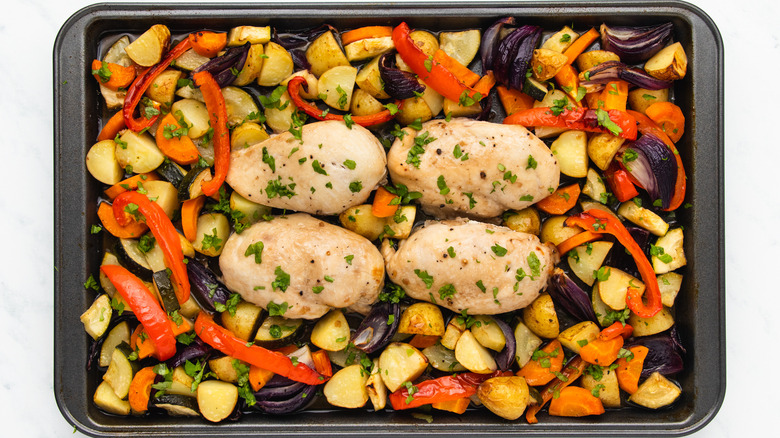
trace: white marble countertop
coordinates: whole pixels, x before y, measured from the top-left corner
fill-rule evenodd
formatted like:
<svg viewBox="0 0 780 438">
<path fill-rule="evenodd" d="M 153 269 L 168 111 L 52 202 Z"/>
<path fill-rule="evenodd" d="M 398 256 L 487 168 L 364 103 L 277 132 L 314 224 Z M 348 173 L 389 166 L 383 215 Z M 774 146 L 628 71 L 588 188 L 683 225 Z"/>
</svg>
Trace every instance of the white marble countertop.
<svg viewBox="0 0 780 438">
<path fill-rule="evenodd" d="M 53 395 L 53 322 L 53 263 L 52 47 L 58 29 L 70 15 L 91 2 L 83 0 L 27 0 L 5 5 L 0 21 L 0 59 L 2 116 L 0 120 L 0 145 L 10 156 L 0 174 L 0 187 L 6 187 L 0 199 L 0 219 L 9 251 L 0 265 L 0 384 L 0 435 L 19 437 L 71 436 L 73 429 L 59 413 Z M 780 8 L 774 0 L 698 0 L 693 2 L 707 12 L 718 25 L 726 47 L 726 242 L 728 387 L 726 399 L 717 417 L 694 437 L 755 436 L 770 429 L 777 415 L 769 396 L 779 356 L 768 341 L 780 335 L 777 312 L 780 307 L 780 289 L 769 275 L 778 271 L 774 257 L 780 246 L 776 223 L 780 213 L 780 202 L 771 189 L 780 159 L 780 149 L 771 132 L 777 120 L 773 109 L 780 97 L 773 75 L 780 71 L 780 27 L 776 26 Z M 757 236 L 746 235 L 747 230 L 757 231 Z"/>
</svg>

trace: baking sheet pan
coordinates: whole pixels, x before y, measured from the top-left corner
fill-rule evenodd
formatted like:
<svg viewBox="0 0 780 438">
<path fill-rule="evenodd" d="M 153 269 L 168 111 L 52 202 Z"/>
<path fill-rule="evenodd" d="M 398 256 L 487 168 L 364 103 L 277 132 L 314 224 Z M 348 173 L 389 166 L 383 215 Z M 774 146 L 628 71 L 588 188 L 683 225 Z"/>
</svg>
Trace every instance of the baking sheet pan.
<svg viewBox="0 0 780 438">
<path fill-rule="evenodd" d="M 62 27 L 53 47 L 55 226 L 54 394 L 63 416 L 85 434 L 96 436 L 386 436 L 394 435 L 497 436 L 529 435 L 560 436 L 681 436 L 700 429 L 718 412 L 726 385 L 723 164 L 723 46 L 717 27 L 702 10 L 684 2 L 568 2 L 506 3 L 479 2 L 452 4 L 260 4 L 96 4 L 75 13 Z M 90 62 L 101 54 L 98 42 L 108 34 L 140 33 L 156 22 L 167 25 L 174 35 L 204 28 L 225 30 L 236 25 L 272 25 L 282 29 L 301 29 L 327 23 L 341 29 L 373 24 L 396 24 L 404 19 L 413 27 L 441 30 L 486 26 L 503 16 L 516 16 L 520 23 L 538 24 L 549 30 L 574 23 L 578 30 L 606 22 L 615 25 L 637 25 L 671 21 L 676 25 L 674 39 L 682 43 L 689 57 L 688 77 L 675 84 L 675 100 L 687 116 L 687 133 L 678 145 L 688 174 L 688 201 L 694 206 L 679 213 L 680 223 L 685 227 L 688 261 L 683 288 L 677 300 L 677 324 L 686 348 L 685 371 L 676 377 L 683 389 L 682 399 L 671 410 L 652 412 L 635 409 L 612 410 L 601 416 L 581 419 L 541 416 L 538 425 L 527 425 L 524 420 L 509 422 L 481 409 L 457 415 L 436 411 L 432 423 L 414 418 L 407 412 L 352 410 L 309 411 L 289 416 L 249 415 L 238 421 L 213 425 L 202 419 L 185 419 L 159 416 L 138 418 L 110 416 L 98 410 L 90 400 L 99 381 L 97 373 L 84 370 L 89 342 L 78 317 L 94 299 L 82 286 L 89 274 L 97 274 L 100 261 L 100 240 L 89 234 L 89 228 L 96 220 L 95 200 L 101 187 L 88 173 L 83 158 L 99 132 L 99 121 L 104 115 L 96 83 L 89 73 Z"/>
</svg>

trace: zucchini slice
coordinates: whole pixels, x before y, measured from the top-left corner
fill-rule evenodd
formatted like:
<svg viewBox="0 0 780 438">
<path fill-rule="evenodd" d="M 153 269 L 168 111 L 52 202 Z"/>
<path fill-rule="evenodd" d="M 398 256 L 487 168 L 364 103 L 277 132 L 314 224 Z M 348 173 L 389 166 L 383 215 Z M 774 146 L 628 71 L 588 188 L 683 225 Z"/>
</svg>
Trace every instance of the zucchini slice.
<svg viewBox="0 0 780 438">
<path fill-rule="evenodd" d="M 187 172 L 179 165 L 167 158 L 156 170 L 162 179 L 169 182 L 175 186 L 178 187 L 183 179 Z M 178 66 L 178 60 L 177 63 Z"/>
<path fill-rule="evenodd" d="M 122 321 L 109 331 L 103 342 L 99 359 L 99 366 L 103 368 L 110 365 L 111 360 L 114 349 L 123 342 L 129 344 L 130 340 L 130 331 L 128 323 L 126 321 Z"/>
<path fill-rule="evenodd" d="M 287 319 L 280 316 L 269 316 L 263 322 L 258 329 L 254 339 L 254 343 L 265 348 L 274 349 L 283 347 L 292 343 L 299 339 L 303 331 L 304 324 L 302 319 Z"/>
<path fill-rule="evenodd" d="M 210 179 L 211 175 L 209 169 L 196 165 L 184 176 L 177 187 L 178 189 L 178 195 L 179 201 L 183 202 L 190 199 L 193 199 L 202 194 L 201 185 L 201 181 L 208 176 Z"/>
<path fill-rule="evenodd" d="M 136 363 L 130 360 L 129 357 L 132 353 L 130 346 L 125 343 L 120 343 L 113 351 L 111 357 L 111 361 L 107 370 L 102 379 L 109 384 L 113 389 L 117 397 L 124 400 L 128 395 L 130 386 L 137 367 Z"/>
<path fill-rule="evenodd" d="M 102 289 L 107 293 L 109 297 L 113 298 L 116 293 L 116 289 L 106 275 L 101 270 L 99 274 L 99 281 Z M 101 266 L 106 265 L 121 265 L 116 255 L 111 252 L 107 251 L 104 254 Z"/>
<path fill-rule="evenodd" d="M 92 338 L 96 340 L 104 334 L 108 328 L 111 318 L 112 310 L 109 297 L 105 294 L 101 294 L 92 304 L 80 317 L 80 319 L 84 326 L 85 330 Z"/>
<path fill-rule="evenodd" d="M 164 310 L 168 313 L 179 310 L 180 306 L 167 270 L 162 270 L 153 273 L 153 281 L 162 302 Z"/>
<path fill-rule="evenodd" d="M 129 402 L 118 397 L 109 383 L 104 381 L 97 388 L 94 394 L 93 399 L 94 403 L 101 409 L 109 413 L 120 415 L 129 415 L 131 410 Z"/>
<path fill-rule="evenodd" d="M 177 394 L 172 394 L 166 393 L 166 394 L 153 398 L 152 405 L 157 408 L 164 410 L 171 416 L 200 416 L 199 408 L 197 401 L 194 397 Z"/>
<path fill-rule="evenodd" d="M 547 85 L 528 76 L 525 81 L 522 92 L 532 97 L 537 101 L 542 101 L 547 94 L 548 90 Z"/>
<path fill-rule="evenodd" d="M 144 253 L 139 249 L 138 245 L 139 241 L 134 239 L 119 239 L 114 247 L 114 251 L 118 260 L 122 266 L 126 267 L 129 271 L 136 275 L 144 281 L 151 281 L 153 273 Z"/>
</svg>

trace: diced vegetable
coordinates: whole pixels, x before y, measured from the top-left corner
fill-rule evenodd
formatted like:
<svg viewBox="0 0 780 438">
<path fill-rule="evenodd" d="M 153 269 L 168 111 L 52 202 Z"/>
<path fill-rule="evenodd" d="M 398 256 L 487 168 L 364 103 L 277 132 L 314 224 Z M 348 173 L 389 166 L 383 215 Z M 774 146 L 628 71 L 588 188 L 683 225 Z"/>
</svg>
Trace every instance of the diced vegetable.
<svg viewBox="0 0 780 438">
<path fill-rule="evenodd" d="M 427 359 L 420 351 L 408 344 L 396 342 L 389 344 L 379 356 L 379 367 L 381 371 L 380 374 L 389 391 L 394 392 L 400 388 L 406 382 L 412 382 L 423 373 L 428 363 Z"/>
<path fill-rule="evenodd" d="M 216 380 L 207 380 L 199 384 L 197 390 L 197 400 L 199 409 L 204 418 L 212 422 L 217 422 L 221 421 L 229 416 L 233 410 L 238 400 L 238 388 L 234 385 L 230 383 Z"/>
<path fill-rule="evenodd" d="M 338 351 L 342 350 L 348 345 L 350 338 L 350 332 L 348 323 L 342 312 L 338 309 L 334 309 L 318 320 L 317 324 L 315 325 L 311 335 L 311 342 L 318 347 L 330 351 Z"/>
<path fill-rule="evenodd" d="M 345 408 L 359 408 L 365 405 L 369 398 L 366 386 L 369 376 L 368 372 L 365 371 L 360 364 L 354 364 L 338 371 L 333 376 L 324 386 L 323 393 L 328 401 L 331 405 Z"/>
<path fill-rule="evenodd" d="M 629 397 L 629 401 L 650 409 L 658 409 L 671 404 L 678 399 L 681 394 L 680 388 L 656 371 L 646 380 L 641 384 L 636 392 Z"/>
<path fill-rule="evenodd" d="M 509 420 L 516 420 L 523 414 L 530 399 L 530 395 L 527 383 L 523 377 L 511 376 L 509 377 L 494 377 L 487 380 L 480 385 L 477 391 L 478 396 L 483 405 L 496 415 Z"/>
</svg>

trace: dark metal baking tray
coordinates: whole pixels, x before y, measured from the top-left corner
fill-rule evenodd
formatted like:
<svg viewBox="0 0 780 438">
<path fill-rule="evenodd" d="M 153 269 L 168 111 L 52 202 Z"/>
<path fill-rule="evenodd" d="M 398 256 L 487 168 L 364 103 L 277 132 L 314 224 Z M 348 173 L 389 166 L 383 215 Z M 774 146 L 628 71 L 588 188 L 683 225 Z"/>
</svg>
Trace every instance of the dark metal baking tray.
<svg viewBox="0 0 780 438">
<path fill-rule="evenodd" d="M 723 400 L 726 384 L 723 162 L 723 44 L 714 22 L 702 11 L 691 4 L 670 1 L 489 3 L 476 2 L 461 4 L 246 4 L 97 4 L 78 11 L 62 26 L 54 46 L 54 113 L 55 236 L 54 395 L 63 416 L 79 430 L 91 436 L 400 436 L 415 435 L 475 436 L 543 435 L 548 436 L 680 436 L 699 430 L 715 416 Z M 511 423 L 480 409 L 459 416 L 437 411 L 431 424 L 414 418 L 408 413 L 369 413 L 363 410 L 314 411 L 290 416 L 245 416 L 242 420 L 214 425 L 206 421 L 168 417 L 120 417 L 104 414 L 94 406 L 91 399 L 100 376 L 84 371 L 89 343 L 78 317 L 93 299 L 82 286 L 88 275 L 98 273 L 100 242 L 87 231 L 96 219 L 95 199 L 101 187 L 87 173 L 84 156 L 96 137 L 103 110 L 94 80 L 89 74 L 90 61 L 99 56 L 98 42 L 104 36 L 120 33 L 140 33 L 156 22 L 168 25 L 174 35 L 204 28 L 226 29 L 236 25 L 273 25 L 283 29 L 300 29 L 328 22 L 340 29 L 370 24 L 394 24 L 406 19 L 410 26 L 436 30 L 475 27 L 485 28 L 497 18 L 511 15 L 549 30 L 573 23 L 580 29 L 603 23 L 634 25 L 671 21 L 675 24 L 675 39 L 683 44 L 689 57 L 689 75 L 676 85 L 675 98 L 688 118 L 687 133 L 678 146 L 688 173 L 688 199 L 694 206 L 678 214 L 686 232 L 685 250 L 689 260 L 682 291 L 677 300 L 678 327 L 687 349 L 684 372 L 676 376 L 683 389 L 682 399 L 673 409 L 657 412 L 629 409 L 611 411 L 599 417 L 576 419 L 540 415 L 540 423 L 528 426 L 522 419 Z"/>
</svg>

